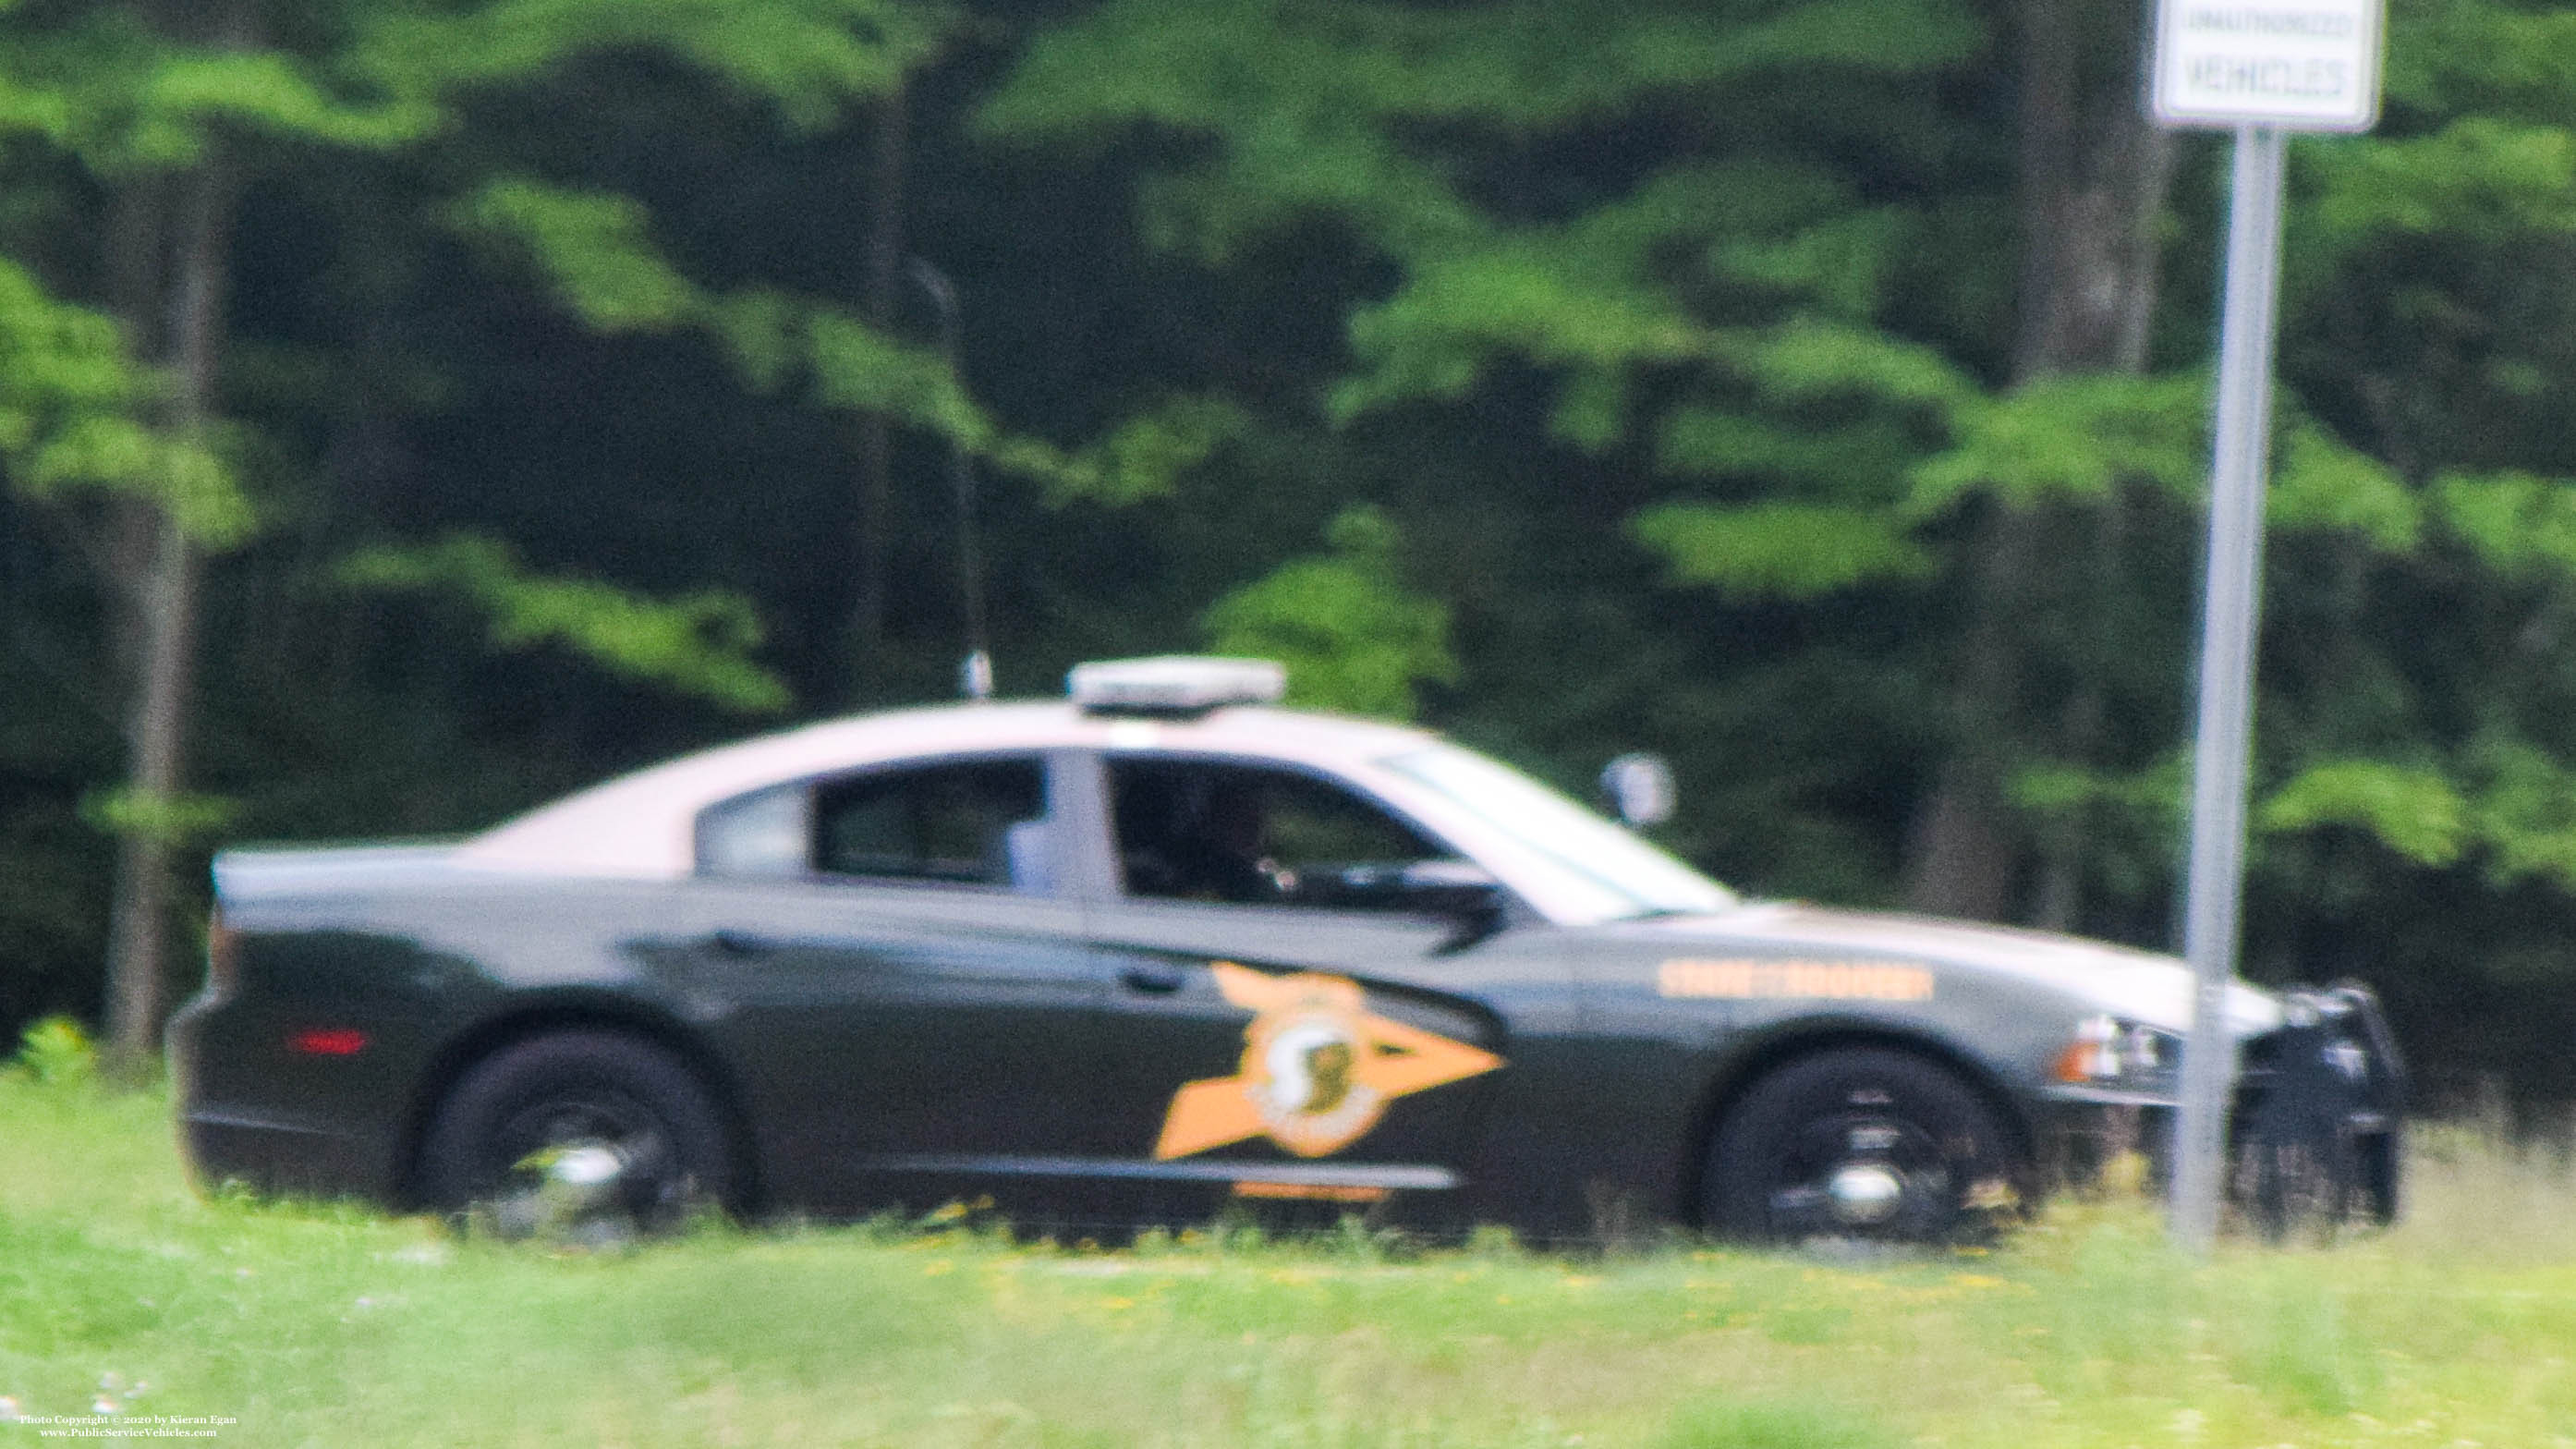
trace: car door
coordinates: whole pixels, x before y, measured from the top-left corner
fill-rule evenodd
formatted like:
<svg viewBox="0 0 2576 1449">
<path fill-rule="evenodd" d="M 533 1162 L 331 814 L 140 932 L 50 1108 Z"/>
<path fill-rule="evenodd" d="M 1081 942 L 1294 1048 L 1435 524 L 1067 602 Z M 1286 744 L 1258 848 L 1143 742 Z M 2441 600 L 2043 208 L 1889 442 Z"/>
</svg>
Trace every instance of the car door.
<svg viewBox="0 0 2576 1449">
<path fill-rule="evenodd" d="M 1082 937 L 1082 906 L 1065 884 L 1054 778 L 1063 765 L 1033 752 L 917 762 L 765 791 L 709 810 L 699 826 L 704 930 L 690 952 L 698 993 L 719 1016 L 713 1029 L 743 1072 L 775 1197 L 830 1207 L 915 1206 L 1013 1188 L 1085 1148 L 1097 1066 L 1098 968 Z"/>
<path fill-rule="evenodd" d="M 1385 884 L 1408 867 L 1473 871 L 1434 838 L 1343 783 L 1306 770 L 1237 759 L 1112 751 L 1101 759 L 1095 840 L 1111 865 L 1090 929 L 1107 981 L 1097 1144 L 1134 1217 L 1201 1217 L 1233 1198 L 1311 1200 L 1342 1210 L 1396 1201 L 1400 1219 L 1438 1218 L 1462 1185 L 1498 1075 L 1509 1070 L 1511 1048 L 1492 997 L 1517 982 L 1562 982 L 1562 964 L 1539 936 L 1507 932 L 1462 945 L 1464 921 L 1408 908 Z"/>
</svg>

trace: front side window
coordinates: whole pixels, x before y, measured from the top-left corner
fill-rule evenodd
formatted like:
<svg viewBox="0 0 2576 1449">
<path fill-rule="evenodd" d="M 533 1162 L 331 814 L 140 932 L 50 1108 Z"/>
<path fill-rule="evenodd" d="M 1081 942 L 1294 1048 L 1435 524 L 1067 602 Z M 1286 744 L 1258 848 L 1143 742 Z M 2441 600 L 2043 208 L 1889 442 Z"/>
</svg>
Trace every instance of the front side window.
<svg viewBox="0 0 2576 1449">
<path fill-rule="evenodd" d="M 1293 771 L 1218 761 L 1124 758 L 1109 762 L 1119 862 L 1127 894 L 1149 898 L 1362 908 L 1397 905 L 1377 887 L 1408 865 L 1454 857 L 1435 842 L 1374 804 L 1331 783 Z"/>
</svg>

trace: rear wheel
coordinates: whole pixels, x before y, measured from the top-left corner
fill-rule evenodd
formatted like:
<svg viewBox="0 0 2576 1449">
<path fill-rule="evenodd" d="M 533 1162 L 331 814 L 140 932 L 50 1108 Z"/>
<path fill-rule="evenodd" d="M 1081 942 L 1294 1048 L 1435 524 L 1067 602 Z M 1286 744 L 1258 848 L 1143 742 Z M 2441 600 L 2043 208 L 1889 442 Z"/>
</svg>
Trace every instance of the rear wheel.
<svg viewBox="0 0 2576 1449">
<path fill-rule="evenodd" d="M 1755 1081 L 1726 1115 L 1713 1141 L 1702 1196 L 1703 1222 L 1731 1237 L 1764 1241 L 1858 1240 L 1898 1243 L 1941 1243 L 1981 1237 L 2018 1206 L 2023 1169 L 1998 1115 L 1957 1074 L 1917 1055 L 1885 1048 L 1843 1048 L 1797 1060 Z"/>
<path fill-rule="evenodd" d="M 722 1116 L 697 1074 L 668 1052 L 635 1038 L 607 1031 L 567 1031 L 531 1039 L 506 1048 L 468 1070 L 440 1106 L 425 1139 L 420 1160 L 422 1193 L 432 1205 L 485 1224 L 504 1237 L 549 1235 L 605 1242 L 673 1228 L 702 1207 L 730 1202 L 735 1176 Z"/>
</svg>

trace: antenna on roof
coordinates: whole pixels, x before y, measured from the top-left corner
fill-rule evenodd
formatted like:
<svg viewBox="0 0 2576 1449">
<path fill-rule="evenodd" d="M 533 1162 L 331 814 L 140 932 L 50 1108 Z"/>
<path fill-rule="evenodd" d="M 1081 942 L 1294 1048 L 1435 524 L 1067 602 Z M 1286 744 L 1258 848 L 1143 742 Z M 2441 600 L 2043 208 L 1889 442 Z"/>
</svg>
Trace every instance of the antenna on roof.
<svg viewBox="0 0 2576 1449">
<path fill-rule="evenodd" d="M 963 440 L 953 430 L 950 435 L 950 469 L 957 505 L 959 579 L 968 652 L 960 663 L 960 694 L 970 701 L 987 701 L 994 691 L 993 668 L 988 643 L 981 560 L 975 526 L 975 473 Z M 952 379 L 962 394 L 964 387 L 960 353 L 960 312 L 956 290 L 944 272 L 923 257 L 911 258 L 909 272 L 929 295 L 938 314 L 939 345 Z"/>
</svg>

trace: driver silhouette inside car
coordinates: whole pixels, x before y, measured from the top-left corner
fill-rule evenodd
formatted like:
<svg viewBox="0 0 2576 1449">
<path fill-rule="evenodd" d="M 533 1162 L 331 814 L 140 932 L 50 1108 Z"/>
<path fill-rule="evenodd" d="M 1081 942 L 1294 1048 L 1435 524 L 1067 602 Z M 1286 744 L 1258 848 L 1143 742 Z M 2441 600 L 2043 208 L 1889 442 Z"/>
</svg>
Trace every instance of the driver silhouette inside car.
<svg viewBox="0 0 2576 1449">
<path fill-rule="evenodd" d="M 1156 780 L 1120 802 L 1120 823 L 1148 824 L 1149 834 L 1124 852 L 1129 891 L 1145 896 L 1240 903 L 1279 903 L 1294 889 L 1295 877 L 1266 854 L 1267 821 L 1262 791 L 1256 782 L 1219 778 Z"/>
</svg>

